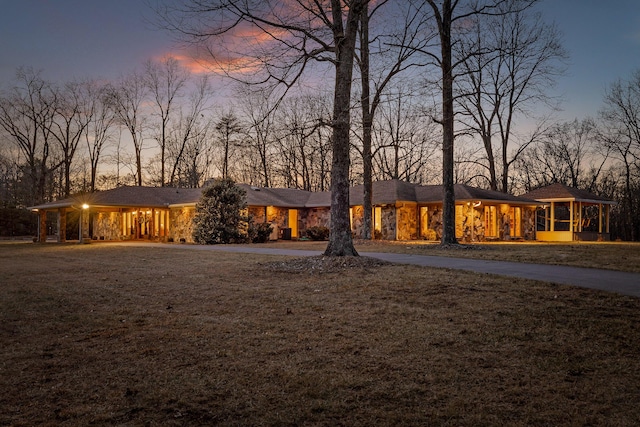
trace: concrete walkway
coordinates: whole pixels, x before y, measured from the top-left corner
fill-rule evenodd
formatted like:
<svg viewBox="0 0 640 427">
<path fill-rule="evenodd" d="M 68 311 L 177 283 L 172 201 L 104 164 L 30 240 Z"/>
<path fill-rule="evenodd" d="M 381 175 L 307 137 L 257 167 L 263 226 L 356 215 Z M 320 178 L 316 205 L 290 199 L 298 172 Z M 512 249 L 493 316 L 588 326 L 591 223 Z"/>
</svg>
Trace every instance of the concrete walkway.
<svg viewBox="0 0 640 427">
<path fill-rule="evenodd" d="M 361 255 L 401 264 L 410 264 L 428 267 L 451 269 L 499 275 L 508 277 L 529 279 L 607 291 L 636 297 L 640 297 L 640 273 L 634 273 L 606 270 L 553 265 L 523 263 L 434 256 L 388 253 L 361 252 Z M 299 257 L 322 255 L 320 251 L 266 248 L 237 245 L 164 245 L 156 243 L 134 242 L 112 243 L 119 245 L 172 248 L 190 250 L 200 250 L 245 253 L 267 254 Z"/>
</svg>

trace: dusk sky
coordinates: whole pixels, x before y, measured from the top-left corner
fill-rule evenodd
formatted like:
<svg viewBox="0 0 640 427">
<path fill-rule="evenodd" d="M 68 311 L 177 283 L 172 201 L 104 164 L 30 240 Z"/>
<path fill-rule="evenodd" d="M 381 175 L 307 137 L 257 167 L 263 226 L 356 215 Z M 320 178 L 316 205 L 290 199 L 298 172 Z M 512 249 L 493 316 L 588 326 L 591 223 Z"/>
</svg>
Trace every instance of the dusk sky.
<svg viewBox="0 0 640 427">
<path fill-rule="evenodd" d="M 152 14 L 141 0 L 0 0 L 0 86 L 6 88 L 19 66 L 28 66 L 42 70 L 45 77 L 55 81 L 64 81 L 76 78 L 115 78 L 134 69 L 150 58 L 159 58 L 170 52 L 176 55 L 187 55 L 177 50 L 168 34 L 154 29 L 143 20 Z M 559 79 L 556 91 L 564 100 L 562 117 L 569 120 L 596 114 L 601 105 L 602 95 L 605 88 L 618 78 L 628 78 L 633 70 L 640 69 L 640 2 L 636 0 L 544 0 L 541 9 L 549 21 L 555 21 L 563 33 L 564 45 L 570 55 L 570 62 L 566 77 Z"/>
</svg>

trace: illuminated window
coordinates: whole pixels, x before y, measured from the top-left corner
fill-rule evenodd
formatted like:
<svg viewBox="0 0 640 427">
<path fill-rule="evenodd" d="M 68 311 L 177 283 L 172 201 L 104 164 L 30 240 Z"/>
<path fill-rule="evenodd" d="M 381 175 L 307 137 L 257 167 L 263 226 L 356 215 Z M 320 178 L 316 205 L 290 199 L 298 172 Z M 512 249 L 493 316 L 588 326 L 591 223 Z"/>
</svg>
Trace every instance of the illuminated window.
<svg viewBox="0 0 640 427">
<path fill-rule="evenodd" d="M 522 216 L 522 211 L 521 207 L 511 207 L 509 212 L 510 230 L 510 237 L 520 237 L 522 234 L 522 228 L 521 224 Z"/>
<path fill-rule="evenodd" d="M 378 206 L 373 208 L 374 227 L 374 231 L 381 232 L 382 230 L 382 208 Z"/>
<path fill-rule="evenodd" d="M 497 231 L 496 214 L 496 206 L 485 206 L 484 210 L 485 218 L 485 237 L 498 237 Z"/>
</svg>

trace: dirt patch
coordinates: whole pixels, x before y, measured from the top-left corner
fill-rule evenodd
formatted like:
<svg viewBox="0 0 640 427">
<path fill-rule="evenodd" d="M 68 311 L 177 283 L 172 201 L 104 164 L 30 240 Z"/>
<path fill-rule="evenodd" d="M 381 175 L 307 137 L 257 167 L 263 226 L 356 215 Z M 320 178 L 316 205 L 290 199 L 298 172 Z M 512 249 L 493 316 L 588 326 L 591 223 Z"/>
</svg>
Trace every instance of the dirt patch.
<svg viewBox="0 0 640 427">
<path fill-rule="evenodd" d="M 392 264 L 388 262 L 374 258 L 365 256 L 351 257 L 340 257 L 313 256 L 309 257 L 296 258 L 260 264 L 271 271 L 295 273 L 316 274 L 339 272 L 349 270 L 367 270 L 374 269 L 378 267 Z"/>
</svg>

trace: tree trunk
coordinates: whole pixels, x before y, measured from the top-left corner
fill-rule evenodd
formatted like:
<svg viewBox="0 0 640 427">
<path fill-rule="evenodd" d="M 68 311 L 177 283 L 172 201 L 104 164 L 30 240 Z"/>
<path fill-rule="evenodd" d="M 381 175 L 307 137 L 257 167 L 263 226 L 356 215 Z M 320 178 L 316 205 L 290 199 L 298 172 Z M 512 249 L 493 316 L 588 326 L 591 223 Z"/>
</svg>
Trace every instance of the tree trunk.
<svg viewBox="0 0 640 427">
<path fill-rule="evenodd" d="M 349 208 L 349 178 L 350 160 L 349 156 L 350 144 L 350 106 L 352 78 L 357 31 L 363 0 L 353 1 L 350 6 L 345 29 L 342 24 L 342 8 L 339 0 L 332 0 L 333 21 L 333 27 L 337 61 L 336 70 L 333 117 L 331 191 L 331 215 L 329 243 L 324 253 L 327 256 L 357 256 L 358 254 L 353 244 L 350 221 Z"/>
<path fill-rule="evenodd" d="M 372 197 L 372 140 L 373 112 L 371 108 L 370 93 L 369 54 L 368 8 L 366 5 L 361 15 L 360 41 L 361 57 L 360 70 L 362 85 L 361 99 L 363 135 L 363 147 L 362 151 L 363 163 L 363 238 L 368 240 L 372 239 L 373 234 L 372 219 L 372 212 L 373 208 Z"/>
<path fill-rule="evenodd" d="M 453 244 L 458 243 L 455 234 L 455 205 L 454 182 L 454 121 L 453 88 L 452 53 L 451 38 L 451 21 L 452 17 L 451 0 L 444 0 L 442 7 L 442 18 L 439 23 L 441 45 L 443 85 L 442 110 L 443 114 L 442 120 L 443 130 L 443 232 L 441 240 L 441 244 Z"/>
<path fill-rule="evenodd" d="M 488 127 L 486 131 L 482 133 L 482 138 L 487 156 L 488 166 L 489 171 L 490 189 L 498 191 L 497 172 L 496 174 L 495 157 L 493 152 L 492 143 L 492 138 L 490 134 L 490 127 Z"/>
</svg>

